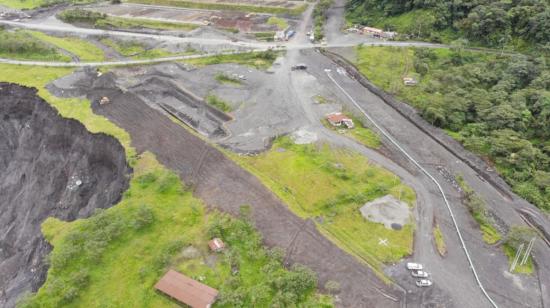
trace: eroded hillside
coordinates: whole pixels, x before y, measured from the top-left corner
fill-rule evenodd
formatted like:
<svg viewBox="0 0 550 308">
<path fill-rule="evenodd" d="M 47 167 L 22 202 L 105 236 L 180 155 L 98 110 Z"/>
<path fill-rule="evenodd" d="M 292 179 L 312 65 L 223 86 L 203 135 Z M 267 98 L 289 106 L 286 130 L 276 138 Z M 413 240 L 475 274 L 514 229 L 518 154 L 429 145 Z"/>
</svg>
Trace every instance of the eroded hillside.
<svg viewBox="0 0 550 308">
<path fill-rule="evenodd" d="M 55 110 L 39 97 L 34 89 L 6 83 L 0 83 L 0 307 L 13 306 L 17 297 L 27 291 L 36 291 L 45 280 L 47 269 L 45 258 L 51 248 L 41 234 L 40 225 L 49 215 L 64 220 L 73 220 L 91 215 L 96 208 L 106 208 L 116 203 L 128 185 L 128 174 L 132 171 L 126 162 L 124 149 L 116 139 L 103 134 L 92 134 L 81 124 L 74 120 L 61 118 Z"/>
</svg>

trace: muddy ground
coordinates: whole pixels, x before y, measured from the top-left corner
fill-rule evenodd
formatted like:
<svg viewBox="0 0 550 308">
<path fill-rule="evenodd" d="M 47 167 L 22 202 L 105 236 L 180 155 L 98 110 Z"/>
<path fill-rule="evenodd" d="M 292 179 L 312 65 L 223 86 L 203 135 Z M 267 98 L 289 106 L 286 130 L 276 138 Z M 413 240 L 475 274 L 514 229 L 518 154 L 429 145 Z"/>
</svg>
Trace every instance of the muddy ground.
<svg viewBox="0 0 550 308">
<path fill-rule="evenodd" d="M 196 196 L 202 199 L 211 208 L 215 208 L 236 215 L 240 206 L 246 204 L 253 208 L 253 219 L 266 244 L 271 247 L 276 246 L 286 249 L 286 260 L 288 264 L 299 263 L 304 264 L 318 273 L 321 288 L 329 279 L 339 282 L 342 290 L 339 296 L 339 304 L 348 307 L 400 307 L 403 294 L 392 286 L 384 284 L 375 274 L 356 259 L 343 251 L 319 233 L 313 221 L 299 219 L 256 178 L 229 159 L 218 150 L 199 138 L 152 106 L 133 90 L 121 89 L 112 73 L 100 75 L 81 72 L 69 78 L 63 78 L 48 87 L 54 94 L 68 96 L 85 96 L 92 101 L 92 107 L 95 113 L 103 115 L 128 132 L 132 138 L 132 144 L 139 152 L 150 151 L 156 155 L 159 161 L 169 168 L 176 171 L 186 183 L 193 185 Z M 98 104 L 98 97 L 109 96 L 110 103 L 102 105 Z"/>
<path fill-rule="evenodd" d="M 6 83 L 0 83 L 0 307 L 14 307 L 17 298 L 25 292 L 36 291 L 45 280 L 48 267 L 44 258 L 52 250 L 41 234 L 40 225 L 46 218 L 51 216 L 68 221 L 89 216 L 98 208 L 106 208 L 116 203 L 121 197 L 122 192 L 127 189 L 131 170 L 126 162 L 124 149 L 115 138 L 102 134 L 92 134 L 80 123 L 74 120 L 61 118 L 51 106 L 36 95 L 36 90 Z"/>
</svg>

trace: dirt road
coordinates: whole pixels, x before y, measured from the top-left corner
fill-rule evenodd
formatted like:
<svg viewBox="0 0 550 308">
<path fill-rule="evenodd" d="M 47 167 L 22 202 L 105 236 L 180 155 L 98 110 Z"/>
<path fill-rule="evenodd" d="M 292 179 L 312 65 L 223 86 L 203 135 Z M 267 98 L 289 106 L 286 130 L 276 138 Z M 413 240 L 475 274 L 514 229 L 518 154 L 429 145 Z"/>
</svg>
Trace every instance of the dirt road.
<svg viewBox="0 0 550 308">
<path fill-rule="evenodd" d="M 343 88 L 366 110 L 410 153 L 441 183 L 445 192 L 448 196 L 472 256 L 473 261 L 480 274 L 481 280 L 491 296 L 501 307 L 511 307 L 519 305 L 534 307 L 542 307 L 541 298 L 547 295 L 542 294 L 536 277 L 525 277 L 512 275 L 507 272 L 508 263 L 500 248 L 488 246 L 483 242 L 478 228 L 465 207 L 461 205 L 460 196 L 457 190 L 450 181 L 448 174 L 462 174 L 481 195 L 488 198 L 494 205 L 506 202 L 499 191 L 478 177 L 477 173 L 420 130 L 387 104 L 344 73 L 331 74 Z M 452 230 L 453 226 L 440 195 L 429 179 L 421 174 L 417 174 L 417 178 L 430 193 L 425 200 L 419 200 L 419 218 L 416 238 L 414 259 L 424 263 L 432 274 L 435 284 L 452 296 L 452 302 L 458 307 L 485 307 L 489 305 L 476 285 L 457 237 Z M 332 73 L 338 71 L 334 63 L 318 53 L 305 51 L 301 60 L 309 64 L 310 72 L 324 85 L 336 93 L 341 92 L 328 77 L 325 69 L 331 69 Z M 442 226 L 449 250 L 447 257 L 442 259 L 434 249 L 432 234 L 434 215 Z M 390 144 L 391 159 L 404 167 L 414 174 L 415 168 Z M 513 212 L 513 206 L 509 205 L 505 214 L 500 210 L 509 223 L 521 223 Z M 407 278 L 404 273 L 400 273 L 400 266 L 388 271 L 401 282 L 407 285 Z M 415 293 L 418 297 L 418 304 L 430 302 L 430 292 Z M 340 94 L 341 102 L 346 102 L 349 108 L 355 108 L 347 96 Z M 541 271 L 539 278 L 545 273 Z"/>
<path fill-rule="evenodd" d="M 95 83 L 105 85 L 87 92 L 88 98 L 95 102 L 102 96 L 108 96 L 112 103 L 101 106 L 93 104 L 94 112 L 105 116 L 119 126 L 129 132 L 132 138 L 132 144 L 139 152 L 150 151 L 156 155 L 160 162 L 178 173 L 185 182 L 193 185 L 196 196 L 202 199 L 211 208 L 215 208 L 236 215 L 240 206 L 246 204 L 252 206 L 254 222 L 268 246 L 278 246 L 286 249 L 289 263 L 301 263 L 313 269 L 319 275 L 320 287 L 328 280 L 338 281 L 341 285 L 341 304 L 347 307 L 397 307 L 401 305 L 402 295 L 400 291 L 382 282 L 364 265 L 337 247 L 319 233 L 313 222 L 300 219 L 290 212 L 286 206 L 278 199 L 253 176 L 241 168 L 212 146 L 197 137 L 159 112 L 150 108 L 140 99 L 129 92 L 124 93 L 113 87 L 115 83 L 108 81 Z M 108 73 L 99 78 L 110 78 Z"/>
</svg>

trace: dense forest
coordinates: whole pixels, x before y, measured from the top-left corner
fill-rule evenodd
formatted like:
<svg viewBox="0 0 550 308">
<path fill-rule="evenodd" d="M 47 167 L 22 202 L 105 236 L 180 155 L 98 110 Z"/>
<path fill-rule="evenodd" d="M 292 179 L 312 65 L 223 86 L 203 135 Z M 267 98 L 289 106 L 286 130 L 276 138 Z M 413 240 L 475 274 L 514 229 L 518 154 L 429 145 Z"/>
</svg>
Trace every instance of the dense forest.
<svg viewBox="0 0 550 308">
<path fill-rule="evenodd" d="M 546 211 L 550 211 L 550 68 L 544 57 L 533 57 L 522 55 L 506 55 L 469 51 L 458 45 L 450 49 L 407 49 L 392 47 L 359 47 L 358 52 L 358 66 L 367 77 L 387 91 L 416 107 L 428 122 L 444 129 L 468 149 L 486 158 L 502 175 L 518 194 Z M 417 87 L 404 87 L 401 78 L 406 75 L 416 77 L 420 81 Z"/>
<path fill-rule="evenodd" d="M 379 27 L 400 32 L 403 38 L 423 39 L 451 44 L 451 49 L 409 49 L 405 51 L 391 48 L 377 53 L 377 57 L 370 57 L 367 48 L 359 52 L 359 66 L 369 79 L 417 108 L 425 119 L 434 125 L 442 128 L 472 151 L 486 157 L 498 170 L 518 194 L 545 210 L 550 211 L 550 69 L 549 65 L 550 45 L 550 2 L 546 0 L 349 0 L 347 10 L 347 22 Z M 406 75 L 413 75 L 421 81 L 417 87 L 402 87 L 401 77 Z M 492 52 L 485 53 L 468 51 L 466 47 L 473 45 L 499 48 Z M 391 72 L 392 79 L 377 78 L 377 72 Z M 386 57 L 387 66 L 376 64 Z M 526 54 L 511 53 L 511 48 Z"/>
<path fill-rule="evenodd" d="M 400 30 L 411 36 L 440 41 L 446 37 L 455 38 L 457 33 L 471 41 L 476 43 L 494 47 L 507 45 L 522 46 L 535 46 L 539 48 L 550 49 L 550 2 L 546 0 L 351 0 L 348 4 L 348 20 L 353 23 L 380 26 L 395 30 Z M 402 27 L 396 29 L 394 22 Z"/>
<path fill-rule="evenodd" d="M 414 59 L 414 67 L 417 72 L 425 75 L 430 66 L 434 67 L 433 79 L 422 87 L 427 93 L 440 93 L 440 99 L 424 102 L 421 110 L 426 119 L 436 125 L 459 133 L 458 139 L 462 141 L 467 148 L 491 158 L 499 170 L 521 196 L 550 211 L 550 71 L 544 58 L 530 58 L 525 56 L 474 58 L 468 59 L 467 53 L 454 50 L 448 63 L 437 63 L 437 55 L 431 50 L 416 49 Z"/>
</svg>

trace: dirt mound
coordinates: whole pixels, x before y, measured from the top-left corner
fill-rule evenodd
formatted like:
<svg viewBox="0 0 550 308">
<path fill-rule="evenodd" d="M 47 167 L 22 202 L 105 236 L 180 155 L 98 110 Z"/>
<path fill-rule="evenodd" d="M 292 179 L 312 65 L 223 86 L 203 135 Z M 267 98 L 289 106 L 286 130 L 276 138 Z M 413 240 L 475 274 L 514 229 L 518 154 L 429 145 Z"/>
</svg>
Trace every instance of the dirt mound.
<svg viewBox="0 0 550 308">
<path fill-rule="evenodd" d="M 36 291 L 46 279 L 47 266 L 44 261 L 51 248 L 41 234 L 40 225 L 49 215 L 64 220 L 73 220 L 91 215 L 95 209 L 109 207 L 117 202 L 128 185 L 130 169 L 126 162 L 124 149 L 116 139 L 103 134 L 90 134 L 81 123 L 73 120 L 61 118 L 53 108 L 36 95 L 36 90 L 7 83 L 0 83 L 0 267 L 0 307 L 13 307 L 18 296 L 27 291 Z"/>
</svg>

